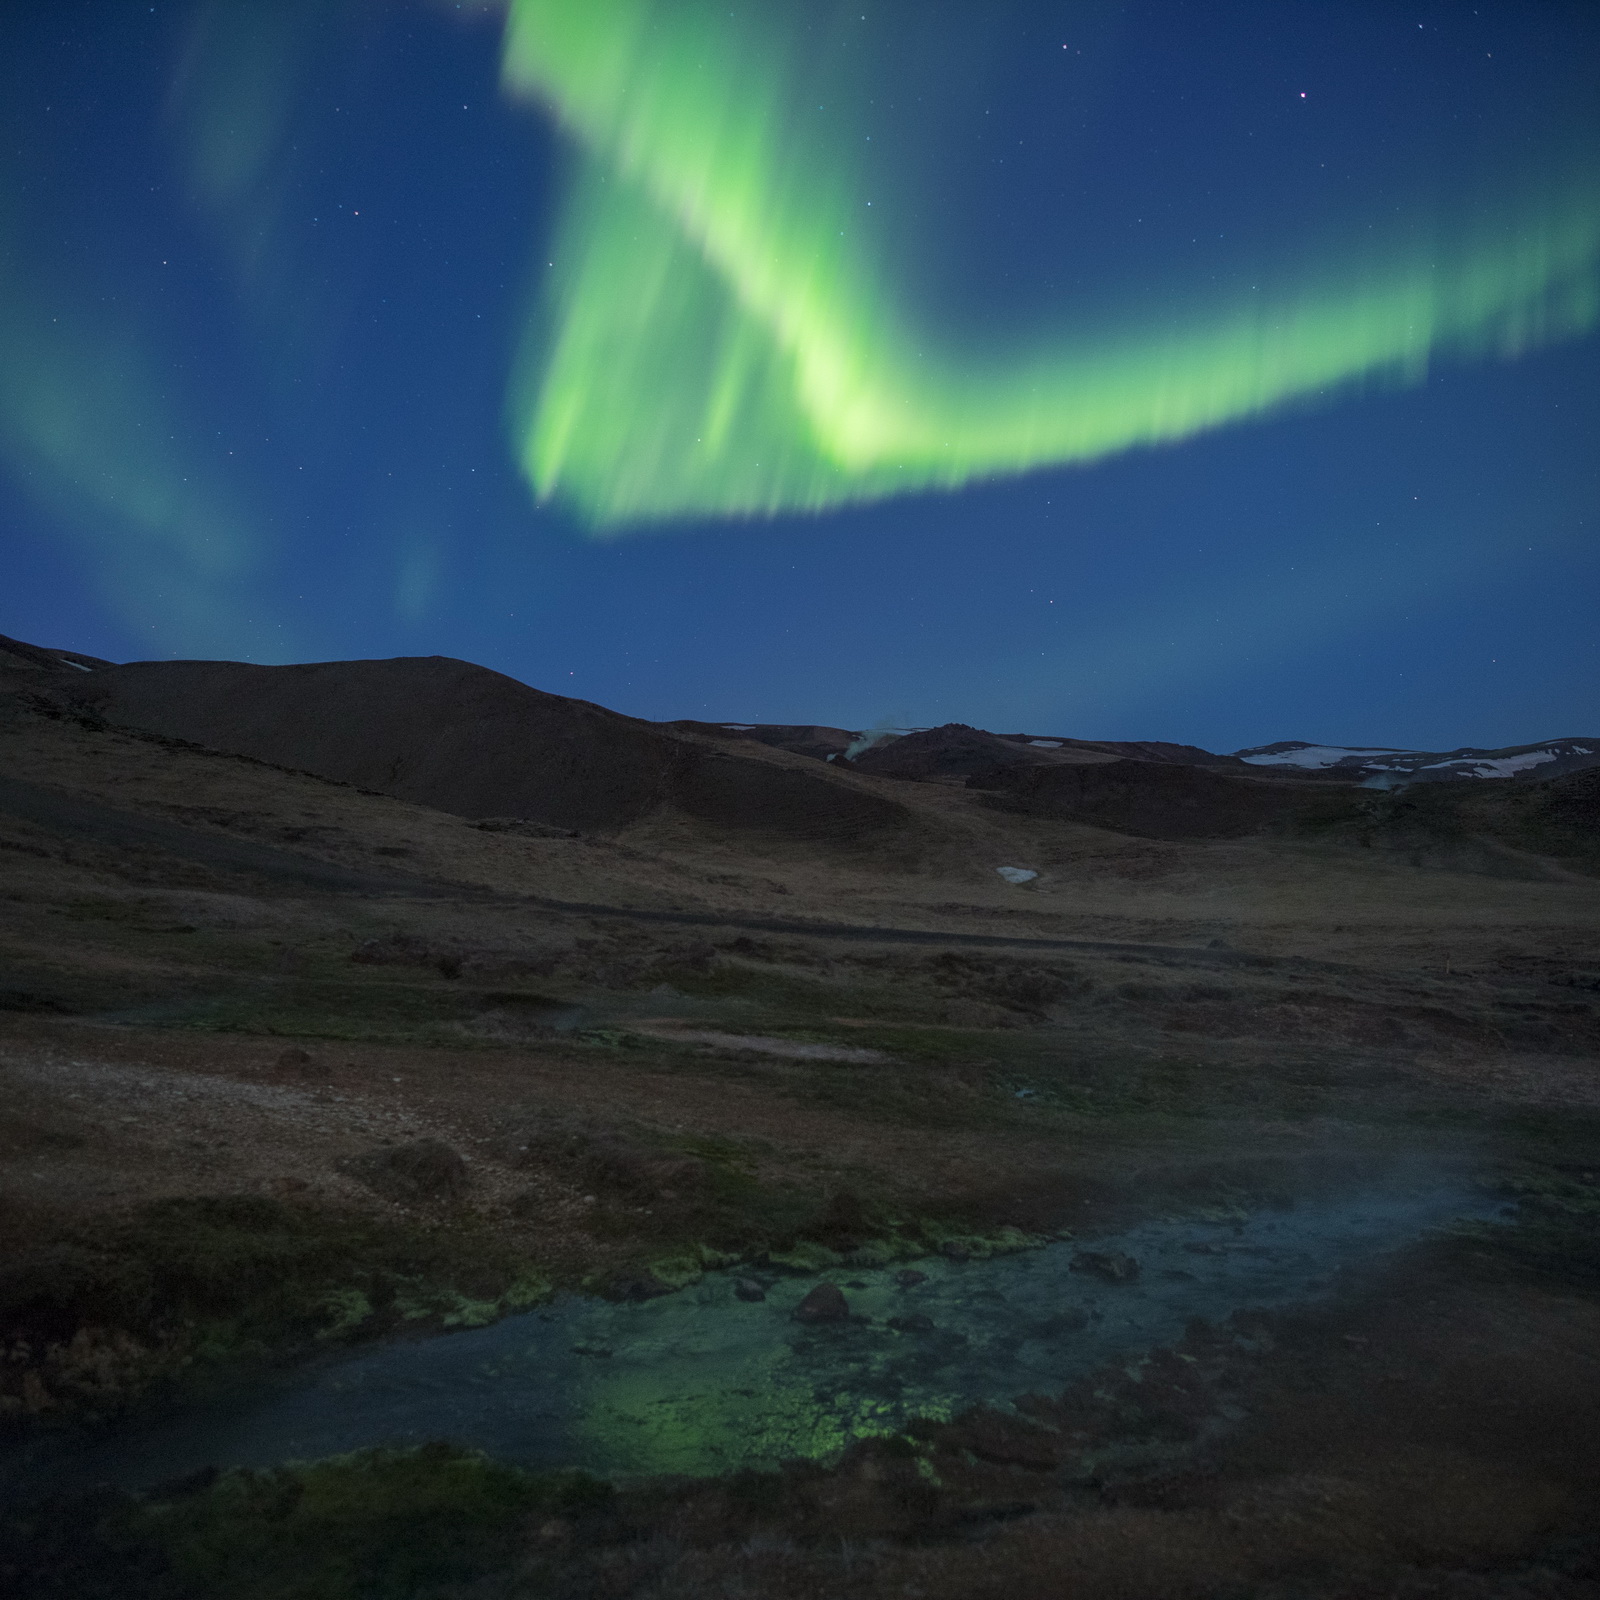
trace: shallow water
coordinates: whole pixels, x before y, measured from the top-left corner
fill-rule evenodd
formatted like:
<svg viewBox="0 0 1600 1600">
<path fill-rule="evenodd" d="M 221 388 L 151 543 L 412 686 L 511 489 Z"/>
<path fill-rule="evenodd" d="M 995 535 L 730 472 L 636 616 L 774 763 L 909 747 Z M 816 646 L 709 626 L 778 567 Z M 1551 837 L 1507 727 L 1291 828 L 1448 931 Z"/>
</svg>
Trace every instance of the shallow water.
<svg viewBox="0 0 1600 1600">
<path fill-rule="evenodd" d="M 800 1457 L 825 1459 L 862 1434 L 891 1432 L 915 1416 L 947 1417 L 980 1400 L 1002 1404 L 1026 1392 L 1052 1392 L 1097 1367 L 1176 1340 L 1192 1317 L 1218 1322 L 1239 1309 L 1278 1307 L 1325 1294 L 1343 1270 L 1366 1263 L 1459 1215 L 1486 1215 L 1493 1206 L 1466 1189 L 1432 1189 L 1313 1201 L 1226 1221 L 1154 1221 L 1117 1234 L 963 1264 L 938 1258 L 914 1263 L 928 1280 L 908 1289 L 896 1285 L 897 1269 L 834 1268 L 825 1276 L 845 1289 L 852 1317 L 843 1324 L 803 1326 L 790 1313 L 820 1277 L 721 1272 L 678 1294 L 639 1304 L 613 1304 L 572 1295 L 480 1330 L 379 1346 L 296 1369 L 273 1385 L 154 1423 L 93 1436 L 43 1438 L 0 1461 L 0 1495 L 15 1499 L 101 1482 L 139 1489 L 206 1467 L 265 1466 L 382 1445 L 403 1446 L 443 1438 L 528 1465 L 581 1467 L 605 1476 L 663 1473 L 712 1474 Z M 1132 1255 L 1142 1270 L 1133 1283 L 1110 1283 L 1070 1267 L 1084 1248 Z M 741 1274 L 768 1284 L 766 1301 L 747 1303 L 733 1293 Z M 913 1317 L 930 1325 L 894 1329 L 888 1320 Z"/>
</svg>

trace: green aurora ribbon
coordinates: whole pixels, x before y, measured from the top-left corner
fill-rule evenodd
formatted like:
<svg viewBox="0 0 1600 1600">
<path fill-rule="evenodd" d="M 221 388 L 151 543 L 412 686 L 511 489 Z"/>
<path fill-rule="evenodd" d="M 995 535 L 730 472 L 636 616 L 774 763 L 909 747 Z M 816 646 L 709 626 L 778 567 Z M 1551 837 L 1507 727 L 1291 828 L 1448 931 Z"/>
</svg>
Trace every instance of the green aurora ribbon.
<svg viewBox="0 0 1600 1600">
<path fill-rule="evenodd" d="M 888 252 L 860 192 L 847 115 L 807 116 L 819 53 L 794 9 L 688 0 L 511 0 L 505 44 L 504 83 L 551 113 L 574 145 L 576 162 L 537 319 L 517 362 L 510 405 L 514 450 L 537 496 L 566 503 L 598 531 L 682 518 L 813 511 L 915 490 L 939 489 L 1173 440 L 1361 382 L 1417 383 L 1435 356 L 1509 356 L 1591 330 L 1600 318 L 1600 185 L 1593 170 L 1546 171 L 1500 203 L 1481 196 L 1458 217 L 1417 220 L 1383 234 L 1361 225 L 1364 244 L 1311 248 L 1253 288 L 1146 310 L 1098 307 L 1009 351 L 970 352 L 936 328 L 913 325 L 884 268 Z M 836 65 L 829 100 L 849 96 Z"/>
</svg>

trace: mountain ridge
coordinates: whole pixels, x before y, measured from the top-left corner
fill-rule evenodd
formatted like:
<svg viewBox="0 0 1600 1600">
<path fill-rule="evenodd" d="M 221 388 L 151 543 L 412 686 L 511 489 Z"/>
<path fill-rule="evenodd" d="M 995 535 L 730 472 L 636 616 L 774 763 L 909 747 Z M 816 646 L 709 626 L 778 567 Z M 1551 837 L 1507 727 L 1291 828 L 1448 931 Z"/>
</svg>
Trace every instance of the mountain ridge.
<svg viewBox="0 0 1600 1600">
<path fill-rule="evenodd" d="M 653 819 L 831 849 L 933 848 L 942 823 L 906 805 L 908 782 L 965 791 L 979 808 L 1155 839 L 1235 839 L 1266 831 L 1309 837 L 1398 840 L 1398 815 L 1374 812 L 1362 791 L 1444 787 L 1452 793 L 1535 785 L 1600 767 L 1600 739 L 1436 753 L 1281 741 L 1228 755 L 1163 741 L 1095 741 L 1021 733 L 998 734 L 964 724 L 860 731 L 822 725 L 649 721 L 536 688 L 474 663 L 438 656 L 268 666 L 216 661 L 107 662 L 79 654 L 0 638 L 0 675 L 35 700 L 69 714 L 314 775 L 474 820 L 612 835 Z M 1404 832 L 1460 833 L 1453 804 L 1406 810 Z M 1555 824 L 1522 808 L 1492 823 L 1526 840 Z"/>
</svg>

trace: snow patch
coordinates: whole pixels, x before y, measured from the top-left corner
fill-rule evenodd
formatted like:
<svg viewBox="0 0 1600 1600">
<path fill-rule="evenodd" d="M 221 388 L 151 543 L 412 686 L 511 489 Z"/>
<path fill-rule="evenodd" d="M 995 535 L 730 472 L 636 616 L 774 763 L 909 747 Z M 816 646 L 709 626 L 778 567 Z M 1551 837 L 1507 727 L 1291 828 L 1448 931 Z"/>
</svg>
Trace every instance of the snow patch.
<svg viewBox="0 0 1600 1600">
<path fill-rule="evenodd" d="M 1300 747 L 1270 753 L 1246 754 L 1240 757 L 1246 764 L 1291 766 L 1308 769 L 1324 769 L 1352 757 L 1402 756 L 1416 753 L 1389 747 L 1362 748 L 1305 745 Z"/>
<path fill-rule="evenodd" d="M 1030 869 L 1012 866 L 1001 866 L 994 869 L 1007 883 L 1019 885 L 1035 879 L 1039 876 L 1037 871 Z"/>
<path fill-rule="evenodd" d="M 1559 759 L 1556 752 L 1545 750 L 1498 758 L 1458 759 L 1431 763 L 1419 770 L 1425 771 L 1445 769 L 1466 772 L 1477 778 L 1504 777 Z"/>
</svg>

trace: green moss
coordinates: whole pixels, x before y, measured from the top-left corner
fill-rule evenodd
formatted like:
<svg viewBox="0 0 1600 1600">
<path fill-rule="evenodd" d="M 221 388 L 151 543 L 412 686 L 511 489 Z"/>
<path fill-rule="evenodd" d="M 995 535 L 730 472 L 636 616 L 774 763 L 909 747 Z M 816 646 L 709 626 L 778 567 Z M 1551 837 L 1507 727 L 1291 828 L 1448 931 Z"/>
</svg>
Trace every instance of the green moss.
<svg viewBox="0 0 1600 1600">
<path fill-rule="evenodd" d="M 681 1253 L 657 1258 L 648 1263 L 648 1271 L 660 1283 L 666 1287 L 675 1290 L 700 1282 L 704 1275 L 704 1269 L 696 1258 Z"/>
<path fill-rule="evenodd" d="M 945 1221 L 937 1219 L 923 1219 L 918 1225 L 918 1231 L 926 1242 L 925 1248 L 938 1253 L 967 1256 L 973 1259 L 987 1259 L 994 1256 L 1015 1253 L 1039 1247 L 1049 1241 L 1043 1236 L 1030 1234 L 1009 1225 L 991 1233 L 976 1233 L 962 1230 Z"/>
<path fill-rule="evenodd" d="M 553 1289 L 550 1280 L 535 1272 L 524 1271 L 515 1278 L 500 1299 L 501 1304 L 507 1312 L 529 1309 L 549 1298 Z"/>
<path fill-rule="evenodd" d="M 515 1277 L 503 1292 L 477 1296 L 466 1294 L 445 1282 L 412 1282 L 394 1291 L 390 1307 L 395 1316 L 405 1322 L 432 1321 L 445 1328 L 473 1328 L 486 1326 L 511 1312 L 527 1309 L 549 1297 L 552 1287 L 549 1281 L 536 1273 L 524 1272 Z"/>
<path fill-rule="evenodd" d="M 706 1272 L 723 1269 L 736 1264 L 741 1259 L 738 1254 L 719 1250 L 702 1243 L 695 1243 L 663 1256 L 658 1257 L 648 1262 L 648 1270 L 661 1284 L 673 1289 L 682 1288 L 702 1280 Z"/>
<path fill-rule="evenodd" d="M 495 1320 L 499 1310 L 498 1300 L 473 1299 L 445 1286 L 435 1285 L 395 1292 L 391 1305 L 394 1315 L 405 1322 L 434 1321 L 444 1327 L 482 1327 Z"/>
<path fill-rule="evenodd" d="M 583 1030 L 572 1035 L 574 1040 L 582 1044 L 620 1050 L 641 1050 L 661 1046 L 647 1035 L 619 1029 L 600 1028 Z"/>
<path fill-rule="evenodd" d="M 200 1494 L 144 1504 L 122 1516 L 110 1540 L 161 1552 L 173 1580 L 166 1592 L 231 1600 L 409 1600 L 504 1569 L 515 1557 L 519 1531 L 533 1516 L 589 1510 L 609 1501 L 610 1488 L 580 1474 L 536 1475 L 443 1445 L 405 1451 L 374 1451 L 266 1472 L 230 1471 Z"/>
<path fill-rule="evenodd" d="M 432 1320 L 445 1327 L 477 1326 L 542 1299 L 550 1287 L 512 1247 L 472 1224 L 429 1230 L 359 1214 L 286 1204 L 262 1197 L 226 1196 L 166 1200 L 146 1207 L 126 1218 L 58 1241 L 30 1257 L 11 1261 L 0 1275 L 0 1329 L 47 1326 L 59 1342 L 81 1327 L 121 1330 L 152 1351 L 194 1356 L 202 1363 L 250 1358 L 302 1344 L 378 1335 L 400 1322 Z"/>
<path fill-rule="evenodd" d="M 751 1349 L 736 1378 L 713 1387 L 684 1383 L 683 1369 L 674 1365 L 613 1367 L 597 1362 L 583 1409 L 581 1429 L 593 1442 L 593 1452 L 629 1475 L 711 1475 L 742 1467 L 774 1466 L 787 1461 L 832 1461 L 860 1440 L 902 1434 L 904 1405 L 843 1383 L 825 1400 L 820 1402 L 812 1378 L 796 1369 L 787 1350 Z M 940 1392 L 917 1396 L 917 1412 L 948 1421 L 952 1402 Z"/>
<path fill-rule="evenodd" d="M 803 1240 L 786 1249 L 767 1251 L 767 1259 L 774 1265 L 805 1273 L 818 1272 L 839 1264 L 843 1259 L 839 1252 L 814 1241 Z"/>
<path fill-rule="evenodd" d="M 908 1242 L 897 1239 L 872 1239 L 849 1250 L 844 1258 L 849 1265 L 865 1268 L 881 1267 L 916 1253 L 915 1247 Z"/>
<path fill-rule="evenodd" d="M 353 1334 L 373 1315 L 373 1308 L 369 1297 L 360 1290 L 346 1288 L 332 1291 L 321 1300 L 321 1308 L 327 1312 L 327 1322 L 318 1332 L 319 1339 L 337 1339 Z"/>
</svg>

